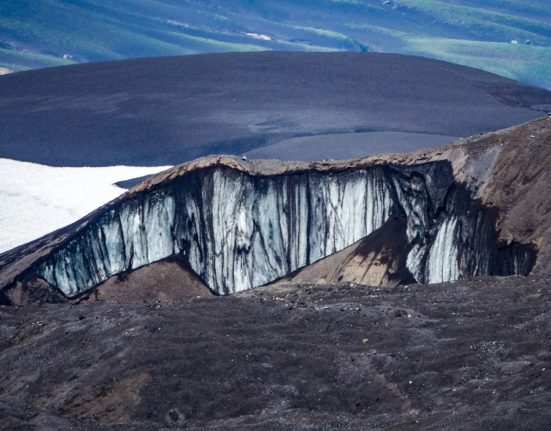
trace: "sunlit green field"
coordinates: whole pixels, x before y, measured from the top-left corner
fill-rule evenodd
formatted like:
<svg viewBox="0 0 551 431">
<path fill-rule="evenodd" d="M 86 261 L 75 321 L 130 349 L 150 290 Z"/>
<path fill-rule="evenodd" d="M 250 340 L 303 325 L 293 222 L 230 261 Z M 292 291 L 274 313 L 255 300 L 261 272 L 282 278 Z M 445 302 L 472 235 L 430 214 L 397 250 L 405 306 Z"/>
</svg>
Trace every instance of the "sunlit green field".
<svg viewBox="0 0 551 431">
<path fill-rule="evenodd" d="M 489 42 L 481 42 L 465 40 L 424 38 L 408 38 L 409 49 L 413 52 L 435 57 L 452 62 L 479 68 L 511 78 L 521 78 L 526 81 L 540 83 L 541 85 L 548 84 L 551 64 L 551 47 L 528 45 L 513 45 L 509 43 Z"/>
<path fill-rule="evenodd" d="M 476 67 L 530 83 L 551 88 L 551 3 L 546 0 L 399 0 L 395 1 L 369 0 L 259 0 L 205 1 L 181 0 L 5 0 L 0 3 L 0 66 L 18 70 L 83 62 L 149 56 L 175 55 L 209 52 L 268 50 L 302 50 L 324 51 L 337 50 L 395 52 L 427 56 Z"/>
</svg>

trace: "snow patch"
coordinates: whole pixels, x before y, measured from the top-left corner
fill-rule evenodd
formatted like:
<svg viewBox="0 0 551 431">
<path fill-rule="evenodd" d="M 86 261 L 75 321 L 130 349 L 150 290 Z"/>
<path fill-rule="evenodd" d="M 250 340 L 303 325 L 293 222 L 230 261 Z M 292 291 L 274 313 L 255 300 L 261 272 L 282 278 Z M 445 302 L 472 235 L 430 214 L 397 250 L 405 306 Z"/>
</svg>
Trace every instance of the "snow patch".
<svg viewBox="0 0 551 431">
<path fill-rule="evenodd" d="M 33 240 L 76 221 L 90 212 L 127 191 L 113 184 L 117 182 L 156 173 L 170 167 L 134 167 L 124 166 L 102 167 L 52 167 L 43 165 L 0 158 L 0 253 Z"/>
</svg>

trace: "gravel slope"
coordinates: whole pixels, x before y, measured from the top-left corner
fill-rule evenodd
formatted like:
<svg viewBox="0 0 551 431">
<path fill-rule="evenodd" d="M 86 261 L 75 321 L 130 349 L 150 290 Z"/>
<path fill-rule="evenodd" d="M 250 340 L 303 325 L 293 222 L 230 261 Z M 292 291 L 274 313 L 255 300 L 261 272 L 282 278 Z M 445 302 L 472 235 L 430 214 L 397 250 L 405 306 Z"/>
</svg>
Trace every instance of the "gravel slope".
<svg viewBox="0 0 551 431">
<path fill-rule="evenodd" d="M 206 154 L 240 154 L 270 145 L 268 157 L 293 159 L 298 151 L 303 159 L 343 158 L 382 152 L 381 135 L 388 144 L 383 151 L 396 152 L 431 147 L 446 140 L 511 126 L 541 116 L 545 109 L 551 109 L 551 92 L 527 86 L 518 82 L 474 69 L 425 58 L 389 54 L 359 53 L 304 53 L 262 52 L 201 55 L 142 59 L 71 66 L 19 73 L 0 77 L 0 157 L 58 166 L 111 166 L 119 164 L 142 166 L 174 165 Z M 327 152 L 328 141 L 343 147 L 342 154 Z M 307 140 L 288 140 L 296 137 L 313 137 Z M 398 132 L 399 140 L 386 132 Z"/>
<path fill-rule="evenodd" d="M 468 430 L 507 429 L 547 429 L 551 424 L 551 329 L 549 277 L 497 278 L 437 285 L 378 288 L 350 284 L 321 286 L 301 285 L 260 289 L 236 296 L 189 299 L 171 303 L 141 300 L 124 304 L 92 299 L 71 305 L 63 304 L 37 308 L 0 307 L 0 359 L 4 370 L 0 379 L 0 429 L 80 429 L 103 430 L 181 428 L 196 430 L 286 429 L 290 430 L 339 429 L 445 429 Z"/>
</svg>

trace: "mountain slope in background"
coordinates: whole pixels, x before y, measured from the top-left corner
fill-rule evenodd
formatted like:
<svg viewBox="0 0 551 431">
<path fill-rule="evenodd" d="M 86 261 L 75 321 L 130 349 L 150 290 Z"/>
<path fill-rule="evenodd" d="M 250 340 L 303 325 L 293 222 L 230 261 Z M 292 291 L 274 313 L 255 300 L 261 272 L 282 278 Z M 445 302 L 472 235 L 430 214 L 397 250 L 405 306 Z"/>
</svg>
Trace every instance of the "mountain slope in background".
<svg viewBox="0 0 551 431">
<path fill-rule="evenodd" d="M 109 166 L 118 165 L 153 166 L 172 165 L 209 154 L 240 154 L 250 151 L 253 157 L 312 160 L 359 157 L 381 152 L 414 150 L 451 142 L 456 138 L 511 126 L 540 116 L 551 108 L 551 92 L 535 88 L 479 70 L 430 59 L 392 54 L 360 53 L 286 53 L 262 52 L 197 55 L 88 64 L 19 73 L 0 77 L 0 157 L 58 166 Z"/>
<path fill-rule="evenodd" d="M 545 0 L 520 1 L 442 0 L 345 0 L 259 1 L 239 0 L 230 2 L 185 0 L 181 1 L 167 0 L 154 1 L 144 0 L 4 0 L 0 6 L 0 66 L 6 71 L 101 60 L 211 52 L 273 50 L 334 50 L 396 52 L 429 56 L 479 68 L 544 87 L 551 87 L 551 5 Z"/>
</svg>

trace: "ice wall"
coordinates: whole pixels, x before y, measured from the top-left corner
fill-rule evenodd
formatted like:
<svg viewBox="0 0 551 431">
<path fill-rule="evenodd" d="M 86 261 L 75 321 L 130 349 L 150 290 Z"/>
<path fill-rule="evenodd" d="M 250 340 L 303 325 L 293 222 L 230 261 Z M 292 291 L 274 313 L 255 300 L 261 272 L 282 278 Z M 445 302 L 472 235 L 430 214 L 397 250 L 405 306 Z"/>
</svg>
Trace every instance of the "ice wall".
<svg viewBox="0 0 551 431">
<path fill-rule="evenodd" d="M 489 263 L 485 268 L 472 265 L 473 256 L 482 255 L 496 245 L 490 234 L 485 244 L 478 244 L 468 236 L 478 234 L 472 226 L 482 213 L 471 209 L 456 211 L 451 206 L 454 180 L 448 163 L 434 163 L 414 167 L 379 166 L 367 169 L 354 169 L 328 173 L 314 171 L 272 176 L 253 175 L 224 167 L 208 168 L 191 172 L 153 191 L 134 195 L 109 208 L 39 264 L 37 273 L 68 296 L 74 296 L 95 286 L 111 276 L 172 256 L 182 257 L 213 291 L 220 294 L 227 294 L 260 286 L 349 246 L 382 226 L 393 212 L 406 217 L 408 241 L 411 245 L 406 265 L 418 282 L 439 282 L 491 271 Z"/>
</svg>

